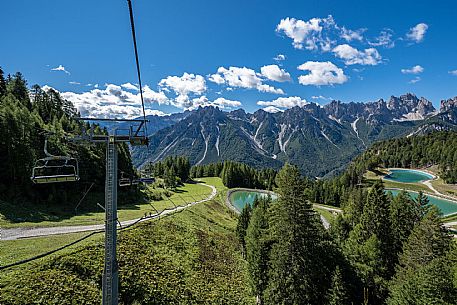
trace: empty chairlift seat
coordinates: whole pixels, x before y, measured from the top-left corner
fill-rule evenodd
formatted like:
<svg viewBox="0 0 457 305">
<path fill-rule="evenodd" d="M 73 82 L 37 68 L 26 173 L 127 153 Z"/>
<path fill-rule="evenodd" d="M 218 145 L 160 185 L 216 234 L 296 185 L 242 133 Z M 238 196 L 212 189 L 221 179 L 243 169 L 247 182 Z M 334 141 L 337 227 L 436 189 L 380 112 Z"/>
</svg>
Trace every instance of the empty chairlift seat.
<svg viewBox="0 0 457 305">
<path fill-rule="evenodd" d="M 38 184 L 54 183 L 63 182 L 72 182 L 79 181 L 78 163 L 76 159 L 70 157 L 60 156 L 54 156 L 37 160 L 33 169 L 31 179 L 33 183 Z"/>
<path fill-rule="evenodd" d="M 33 183 L 38 184 L 54 183 L 63 182 L 71 182 L 80 181 L 78 163 L 77 159 L 67 156 L 54 156 L 50 154 L 47 150 L 47 138 L 44 145 L 44 152 L 47 157 L 40 159 L 35 162 L 35 165 L 32 170 L 32 174 L 31 179 Z"/>
</svg>

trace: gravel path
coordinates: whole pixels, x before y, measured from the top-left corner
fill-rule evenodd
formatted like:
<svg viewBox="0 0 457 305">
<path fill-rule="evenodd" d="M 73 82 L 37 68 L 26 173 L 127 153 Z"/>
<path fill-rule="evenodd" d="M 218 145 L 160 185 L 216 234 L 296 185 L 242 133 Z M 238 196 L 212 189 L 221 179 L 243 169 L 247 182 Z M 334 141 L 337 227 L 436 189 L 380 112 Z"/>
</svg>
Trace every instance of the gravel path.
<svg viewBox="0 0 457 305">
<path fill-rule="evenodd" d="M 46 236 L 60 234 L 93 231 L 104 231 L 104 224 L 98 224 L 96 225 L 74 226 L 44 227 L 37 228 L 29 227 L 22 227 L 6 229 L 1 229 L 1 240 L 14 240 L 22 238 L 26 238 L 42 236 Z M 212 192 L 209 197 L 203 200 L 190 203 L 184 206 L 179 206 L 170 210 L 165 210 L 161 213 L 152 215 L 146 219 L 141 218 L 124 221 L 122 221 L 119 227 L 124 227 L 132 224 L 136 222 L 143 222 L 158 218 L 164 215 L 171 214 L 180 211 L 198 203 L 199 203 L 211 200 L 216 196 L 217 192 L 216 188 L 214 186 L 202 183 L 202 185 L 206 186 L 212 189 Z"/>
</svg>

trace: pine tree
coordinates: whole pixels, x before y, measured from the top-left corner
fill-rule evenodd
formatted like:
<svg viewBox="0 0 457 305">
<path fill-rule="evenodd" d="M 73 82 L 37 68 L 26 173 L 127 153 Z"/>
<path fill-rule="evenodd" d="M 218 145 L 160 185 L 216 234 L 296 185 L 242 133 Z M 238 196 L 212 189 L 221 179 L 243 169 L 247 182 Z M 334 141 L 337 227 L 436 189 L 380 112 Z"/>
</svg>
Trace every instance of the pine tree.
<svg viewBox="0 0 457 305">
<path fill-rule="evenodd" d="M 428 213 L 430 209 L 429 200 L 427 196 L 421 191 L 419 191 L 418 195 L 415 201 L 417 205 L 416 209 L 417 211 L 416 222 L 418 222 Z"/>
<path fill-rule="evenodd" d="M 243 208 L 238 218 L 238 221 L 236 229 L 236 233 L 239 241 L 242 248 L 242 254 L 245 259 L 246 256 L 246 242 L 245 240 L 247 228 L 248 228 L 251 216 L 251 206 L 247 203 Z"/>
<path fill-rule="evenodd" d="M 305 191 L 304 184 L 297 167 L 286 164 L 276 176 L 276 183 L 278 187 L 275 191 L 279 194 L 279 198 L 272 206 L 272 213 L 269 230 L 273 243 L 270 255 L 269 281 L 265 294 L 265 304 L 319 304 L 330 285 L 324 262 L 325 257 L 322 244 L 323 238 L 323 228 L 319 218 L 312 209 L 311 205 L 304 195 Z"/>
<path fill-rule="evenodd" d="M 392 245 L 389 202 L 384 191 L 383 185 L 381 181 L 376 181 L 369 192 L 360 223 L 362 233 L 364 236 L 365 240 L 369 238 L 374 234 L 380 242 L 380 246 L 382 251 L 380 264 L 384 266 L 387 273 L 385 274 L 386 278 L 392 276 L 395 260 L 391 257 Z"/>
<path fill-rule="evenodd" d="M 5 78 L 4 77 L 4 72 L 0 66 L 0 97 L 1 97 L 6 94 L 7 87 Z"/>
<path fill-rule="evenodd" d="M 436 258 L 442 256 L 449 249 L 450 243 L 450 236 L 443 227 L 439 212 L 437 208 L 433 206 L 430 210 L 418 224 L 414 228 L 403 247 L 403 251 L 399 258 L 399 265 L 401 269 L 397 273 L 401 278 L 401 274 L 408 270 L 414 270 Z"/>
<path fill-rule="evenodd" d="M 457 285 L 455 277 L 455 273 L 457 269 L 457 248 L 454 244 L 453 250 L 442 256 L 435 258 L 424 265 L 420 265 L 414 270 L 410 270 L 399 279 L 394 280 L 391 284 L 390 289 L 390 296 L 387 302 L 388 305 L 404 305 L 415 304 L 419 305 L 440 304 L 445 305 L 452 304 L 456 304 L 457 296 Z"/>
<path fill-rule="evenodd" d="M 258 304 L 263 304 L 263 294 L 267 286 L 268 280 L 268 256 L 270 247 L 270 243 L 268 233 L 268 208 L 272 198 L 262 198 L 255 201 L 256 203 L 254 207 L 246 234 L 246 255 L 248 263 L 248 267 L 250 278 L 250 282 L 253 292 L 256 296 Z"/>
<path fill-rule="evenodd" d="M 175 189 L 177 185 L 176 184 L 176 175 L 173 167 L 172 167 L 165 170 L 164 179 L 164 183 L 166 188 L 173 189 Z"/>
<path fill-rule="evenodd" d="M 393 251 L 389 254 L 393 257 L 397 257 L 398 253 L 400 253 L 404 242 L 406 241 L 414 227 L 417 220 L 417 214 L 416 203 L 414 202 L 406 191 L 402 191 L 395 197 L 394 197 L 390 206 L 390 219 L 391 223 Z"/>
<path fill-rule="evenodd" d="M 329 301 L 328 304 L 331 305 L 349 305 L 349 299 L 348 295 L 340 268 L 337 266 L 333 274 L 331 288 L 329 292 L 329 298 L 328 296 Z"/>
</svg>

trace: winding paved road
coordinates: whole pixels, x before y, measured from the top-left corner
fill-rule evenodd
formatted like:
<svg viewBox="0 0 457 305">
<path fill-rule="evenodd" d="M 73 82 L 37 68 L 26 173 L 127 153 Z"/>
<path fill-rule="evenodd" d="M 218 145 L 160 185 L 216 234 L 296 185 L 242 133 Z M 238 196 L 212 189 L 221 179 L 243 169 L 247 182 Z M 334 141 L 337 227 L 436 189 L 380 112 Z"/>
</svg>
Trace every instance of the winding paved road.
<svg viewBox="0 0 457 305">
<path fill-rule="evenodd" d="M 104 224 L 98 224 L 96 225 L 74 226 L 43 227 L 38 228 L 28 227 L 22 227 L 1 230 L 1 240 L 14 240 L 24 238 L 43 236 L 90 231 L 104 231 Z M 118 228 L 127 226 L 137 222 L 141 222 L 153 220 L 165 215 L 171 214 L 180 211 L 198 203 L 205 202 L 213 199 L 217 195 L 217 191 L 214 186 L 202 183 L 201 185 L 207 186 L 212 189 L 212 193 L 205 199 L 190 203 L 184 206 L 179 206 L 173 209 L 165 210 L 158 214 L 154 214 L 147 218 L 140 218 L 124 221 L 118 224 Z"/>
</svg>

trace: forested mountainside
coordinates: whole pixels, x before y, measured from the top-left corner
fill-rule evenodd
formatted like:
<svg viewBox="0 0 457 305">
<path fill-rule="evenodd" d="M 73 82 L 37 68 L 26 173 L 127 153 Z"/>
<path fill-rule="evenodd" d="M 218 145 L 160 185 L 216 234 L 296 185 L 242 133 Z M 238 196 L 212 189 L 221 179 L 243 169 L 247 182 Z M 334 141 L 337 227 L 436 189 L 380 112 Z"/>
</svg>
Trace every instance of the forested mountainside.
<svg viewBox="0 0 457 305">
<path fill-rule="evenodd" d="M 343 188 L 346 195 L 340 198 L 343 212 L 338 214 L 329 230 L 325 230 L 317 213 L 312 209 L 313 191 L 307 180 L 302 178 L 297 167 L 286 165 L 277 174 L 275 192 L 279 194 L 278 200 L 260 198 L 254 202 L 252 210 L 248 204 L 240 214 L 237 231 L 243 254 L 248 264 L 249 284 L 259 304 L 325 304 L 332 305 L 373 304 L 402 305 L 457 304 L 457 247 L 444 227 L 437 208 L 429 205 L 427 197 L 421 194 L 414 200 L 404 191 L 395 197 L 385 192 L 382 182 L 376 182 L 369 188 Z"/>
<path fill-rule="evenodd" d="M 132 154 L 135 165 L 141 166 L 148 162 L 160 160 L 170 155 L 185 155 L 189 157 L 192 164 L 197 165 L 226 160 L 242 162 L 258 168 L 269 167 L 277 169 L 287 162 L 297 165 L 303 174 L 309 177 L 321 177 L 334 175 L 342 171 L 352 159 L 376 141 L 444 130 L 454 130 L 457 125 L 457 117 L 456 98 L 441 102 L 441 110 L 436 110 L 430 102 L 424 98 L 418 98 L 412 94 L 406 94 L 399 97 L 393 97 L 387 102 L 383 100 L 369 103 L 345 103 L 334 101 L 322 107 L 313 103 L 276 113 L 270 113 L 260 109 L 251 115 L 240 109 L 227 113 L 212 107 L 201 108 L 189 113 L 172 126 L 162 129 L 151 136 L 149 148 L 134 148 Z"/>
<path fill-rule="evenodd" d="M 33 202 L 42 202 L 66 204 L 68 198 L 75 195 L 81 196 L 80 192 L 94 182 L 94 190 L 103 190 L 105 173 L 105 145 L 90 145 L 72 142 L 67 139 L 81 134 L 83 123 L 73 119 L 78 114 L 72 103 L 61 98 L 58 92 L 51 89 L 47 91 L 42 90 L 39 85 L 34 85 L 30 92 L 27 87 L 27 82 L 21 73 L 5 76 L 0 68 L 0 193 L 3 199 L 9 198 L 26 197 Z M 46 137 L 48 138 L 48 151 L 54 155 L 75 157 L 79 163 L 80 181 L 71 183 L 71 187 L 66 183 L 62 183 L 42 185 L 34 185 L 30 179 L 35 161 L 46 156 L 43 150 Z M 127 145 L 121 145 L 119 152 L 119 169 L 129 175 L 134 173 Z M 96 126 L 95 133 L 102 133 L 106 131 Z"/>
<path fill-rule="evenodd" d="M 350 168 L 358 172 L 359 177 L 365 170 L 374 168 L 375 166 L 390 167 L 404 167 L 409 168 L 426 167 L 438 164 L 440 172 L 440 177 L 444 179 L 446 183 L 457 183 L 457 132 L 453 131 L 441 131 L 425 134 L 388 140 L 376 143 L 362 155 L 356 158 Z"/>
</svg>

